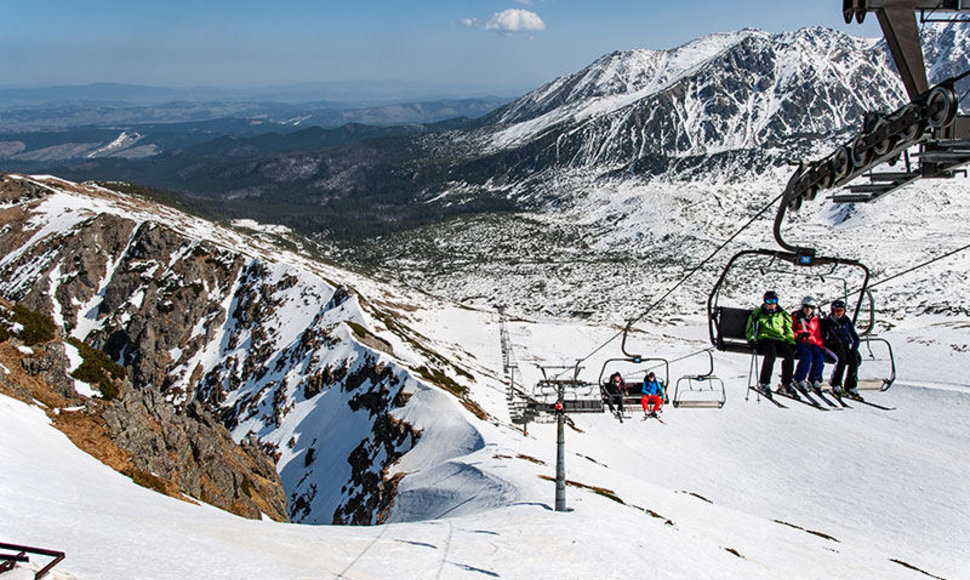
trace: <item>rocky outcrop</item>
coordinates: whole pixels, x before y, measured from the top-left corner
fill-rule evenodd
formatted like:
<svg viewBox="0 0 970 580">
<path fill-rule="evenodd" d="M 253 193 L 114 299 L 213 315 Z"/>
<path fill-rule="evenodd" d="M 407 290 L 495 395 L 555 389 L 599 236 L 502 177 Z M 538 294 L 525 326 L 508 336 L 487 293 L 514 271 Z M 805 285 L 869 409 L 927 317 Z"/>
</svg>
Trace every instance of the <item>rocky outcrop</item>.
<svg viewBox="0 0 970 580">
<path fill-rule="evenodd" d="M 24 345 L 19 335 L 28 331 L 21 322 L 10 320 L 13 315 L 11 304 L 0 300 L 0 319 L 6 335 L 0 342 L 0 392 L 30 403 L 40 401 L 59 429 L 63 431 L 82 449 L 142 485 L 178 498 L 191 497 L 247 518 L 260 518 L 264 515 L 278 521 L 289 521 L 286 496 L 272 457 L 256 442 L 248 439 L 236 444 L 228 431 L 197 401 L 177 410 L 158 390 L 147 388 L 139 389 L 127 382 L 118 389 L 120 396 L 112 401 L 80 395 L 69 372 L 71 364 L 66 355 L 67 346 L 60 336 L 40 344 Z"/>
<path fill-rule="evenodd" d="M 135 467 L 174 482 L 183 493 L 244 517 L 257 518 L 264 514 L 277 521 L 288 521 L 286 497 L 271 457 L 254 441 L 244 440 L 241 445 L 235 443 L 227 429 L 216 420 L 197 402 L 190 402 L 180 413 L 157 391 L 150 389 L 128 389 L 122 399 L 107 407 L 102 414 L 112 440 L 120 447 L 130 452 Z"/>
</svg>

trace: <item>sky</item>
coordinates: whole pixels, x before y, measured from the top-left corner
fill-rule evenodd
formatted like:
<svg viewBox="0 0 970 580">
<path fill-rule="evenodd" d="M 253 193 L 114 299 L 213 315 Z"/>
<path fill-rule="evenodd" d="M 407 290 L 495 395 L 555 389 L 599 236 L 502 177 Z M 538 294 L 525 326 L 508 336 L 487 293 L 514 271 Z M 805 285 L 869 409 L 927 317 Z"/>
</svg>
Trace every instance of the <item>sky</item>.
<svg viewBox="0 0 970 580">
<path fill-rule="evenodd" d="M 490 87 L 498 91 L 530 90 L 559 76 L 580 70 L 600 56 L 616 50 L 674 47 L 708 33 L 755 27 L 775 32 L 819 25 L 837 28 L 863 37 L 880 35 L 873 18 L 862 25 L 844 25 L 839 0 L 697 0 L 688 3 L 647 0 L 359 0 L 353 2 L 325 0 L 169 0 L 161 3 L 144 0 L 0 0 L 0 55 L 0 86 L 45 86 L 116 82 L 171 87 L 209 86 L 256 87 L 305 82 L 374 80 L 411 81 L 452 88 Z"/>
</svg>

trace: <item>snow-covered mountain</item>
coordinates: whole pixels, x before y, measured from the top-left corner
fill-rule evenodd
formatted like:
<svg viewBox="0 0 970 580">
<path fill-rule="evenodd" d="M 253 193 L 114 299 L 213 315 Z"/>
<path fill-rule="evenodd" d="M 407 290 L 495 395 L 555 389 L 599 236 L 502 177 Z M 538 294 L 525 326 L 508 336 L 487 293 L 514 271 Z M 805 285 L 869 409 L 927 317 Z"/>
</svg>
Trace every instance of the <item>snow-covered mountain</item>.
<svg viewBox="0 0 970 580">
<path fill-rule="evenodd" d="M 970 258 L 965 252 L 904 275 L 906 269 L 963 244 L 970 233 L 966 180 L 919 184 L 870 205 L 834 207 L 818 202 L 786 224 L 788 234 L 829 254 L 864 260 L 874 269 L 878 330 L 896 346 L 899 377 L 892 391 L 869 396 L 900 408 L 892 413 L 861 406 L 831 413 L 796 405 L 782 410 L 745 399 L 748 358 L 717 355 L 717 374 L 726 381 L 728 403 L 722 411 L 667 409 L 664 423 L 616 422 L 607 415 L 575 416 L 567 435 L 570 514 L 550 510 L 555 427 L 539 422 L 525 435 L 510 424 L 493 305 L 502 303 L 518 318 L 509 324 L 526 390 L 537 382 L 539 365 L 569 364 L 586 355 L 582 379 L 594 380 L 608 357 L 618 356 L 617 333 L 780 191 L 789 172 L 780 161 L 831 142 L 864 108 L 889 106 L 903 94 L 877 44 L 818 29 L 778 35 L 749 30 L 706 38 L 672 51 L 616 53 L 579 74 L 554 82 L 498 113 L 491 126 L 428 139 L 472 158 L 480 183 L 457 170 L 446 192 L 426 191 L 428 204 L 458 204 L 482 191 L 532 202 L 529 212 L 469 217 L 374 241 L 375 273 L 408 282 L 386 283 L 304 256 L 299 238 L 246 221 L 247 236 L 106 188 L 45 177 L 4 176 L 0 237 L 0 295 L 50 315 L 55 324 L 126 364 L 134 387 L 157 392 L 176 413 L 195 401 L 219 416 L 237 441 L 257 440 L 275 461 L 296 523 L 389 523 L 372 531 L 231 521 L 202 507 L 154 499 L 71 449 L 37 409 L 0 397 L 0 437 L 16 444 L 0 447 L 0 463 L 21 465 L 14 478 L 0 478 L 0 509 L 17 539 L 37 545 L 54 543 L 84 554 L 70 571 L 97 576 L 95 547 L 120 534 L 126 549 L 136 520 L 114 513 L 110 498 L 123 497 L 155 523 L 157 547 L 138 563 L 110 555 L 112 575 L 190 575 L 216 551 L 222 560 L 213 577 L 301 575 L 530 578 L 547 576 L 788 577 L 958 577 L 966 567 L 966 416 Z M 704 301 L 729 252 L 724 252 L 634 327 L 630 348 L 674 361 L 667 384 L 706 371 Z M 830 297 L 854 282 L 828 272 L 800 279 L 764 264 L 750 266 L 729 293 L 736 306 L 752 305 L 769 283 L 790 303 L 807 293 Z M 65 501 L 72 479 L 40 475 L 55 461 L 90 490 L 83 511 Z M 766 219 L 743 233 L 728 250 L 773 244 Z M 863 364 L 866 374 L 886 371 L 886 361 L 874 355 Z M 183 559 L 165 569 L 166 557 L 187 542 Z M 67 512 L 65 527 L 50 515 Z"/>
<path fill-rule="evenodd" d="M 655 155 L 686 157 L 742 149 L 786 149 L 822 135 L 830 135 L 856 123 L 864 112 L 901 99 L 898 80 L 888 66 L 879 42 L 855 38 L 822 27 L 774 35 L 755 30 L 709 36 L 678 48 L 664 51 L 640 50 L 609 54 L 578 73 L 559 79 L 513 103 L 498 113 L 498 121 L 513 125 L 495 136 L 496 149 L 529 142 L 555 131 L 560 159 L 571 165 L 628 166 L 645 157 Z"/>
<path fill-rule="evenodd" d="M 896 109 L 906 95 L 882 40 L 859 39 L 825 28 L 809 28 L 777 35 L 755 30 L 714 35 L 665 51 L 641 50 L 611 53 L 579 72 L 558 79 L 497 111 L 476 134 L 449 135 L 469 148 L 488 153 L 474 161 L 476 180 L 456 181 L 432 202 L 460 207 L 479 192 L 521 200 L 528 209 L 518 213 L 469 217 L 382 238 L 342 255 L 368 263 L 425 290 L 471 304 L 505 304 L 519 311 L 625 321 L 638 315 L 781 192 L 794 169 L 787 162 L 820 158 L 858 129 L 866 111 Z M 818 248 L 821 253 L 860 260 L 872 267 L 875 278 L 885 278 L 925 259 L 955 249 L 967 234 L 965 178 L 916 183 L 876 203 L 834 206 L 820 199 L 791 216 L 784 229 L 792 241 Z M 880 311 L 893 320 L 934 308 L 949 288 L 969 289 L 965 254 L 885 286 L 878 293 Z M 654 322 L 699 313 L 722 266 L 733 252 L 746 247 L 776 247 L 770 225 L 775 208 L 750 227 L 652 314 Z M 934 81 L 965 68 L 968 26 L 925 26 L 924 42 Z M 943 274 L 950 285 L 946 290 L 925 282 Z M 946 300 L 953 313 L 967 312 L 966 302 Z M 763 284 L 791 284 L 765 277 Z"/>
<path fill-rule="evenodd" d="M 633 50 L 608 54 L 581 71 L 557 79 L 495 112 L 489 119 L 502 127 L 490 137 L 490 151 L 527 150 L 536 158 L 561 167 L 583 167 L 605 172 L 620 170 L 651 175 L 668 174 L 674 160 L 681 160 L 680 174 L 696 169 L 708 157 L 729 153 L 750 155 L 732 168 L 735 177 L 760 172 L 780 162 L 817 149 L 819 140 L 837 139 L 858 128 L 866 111 L 893 110 L 905 102 L 905 93 L 889 57 L 884 41 L 858 38 L 826 28 L 816 27 L 776 34 L 750 29 L 732 33 L 710 35 L 670 50 Z M 963 26 L 928 26 L 923 35 L 931 80 L 936 82 L 962 71 L 969 37 Z"/>
<path fill-rule="evenodd" d="M 967 327 L 947 326 L 947 318 L 928 316 L 892 333 L 901 365 L 898 383 L 887 393 L 866 393 L 870 400 L 898 408 L 889 412 L 861 405 L 842 411 L 821 412 L 802 404 L 780 409 L 744 396 L 748 357 L 717 355 L 717 370 L 728 386 L 724 409 L 664 408 L 664 423 L 639 421 L 637 408 L 622 425 L 608 415 L 574 415 L 566 433 L 567 513 L 553 512 L 556 424 L 534 423 L 527 436 L 507 423 L 504 392 L 497 376 L 470 384 L 470 394 L 496 420 L 459 419 L 448 410 L 454 400 L 431 402 L 424 390 L 407 404 L 413 410 L 428 403 L 424 435 L 398 467 L 405 475 L 392 516 L 381 526 L 311 526 L 244 520 L 208 507 L 177 501 L 146 491 L 77 450 L 64 436 L 51 428 L 43 411 L 0 395 L 0 464 L 6 466 L 0 484 L 4 540 L 66 551 L 67 559 L 55 568 L 55 578 L 301 578 L 584 578 L 874 578 L 900 580 L 926 577 L 963 578 L 968 570 L 965 477 L 968 467 Z M 440 345 L 461 344 L 466 359 L 497 373 L 502 366 L 495 313 L 443 306 L 428 298 L 402 292 L 388 300 L 407 307 L 407 322 Z M 616 328 L 557 320 L 516 320 L 508 326 L 526 386 L 539 374 L 531 362 L 555 362 L 585 354 L 613 334 Z M 658 345 L 654 353 L 673 359 L 696 347 L 703 329 L 690 325 L 672 329 L 649 328 L 635 336 L 638 343 Z M 426 471 L 419 465 L 452 445 L 447 426 L 470 426 L 481 442 L 473 450 Z M 673 363 L 671 377 L 697 372 L 707 363 L 696 359 Z M 617 354 L 616 343 L 588 365 L 593 379 L 604 359 Z M 423 521 L 397 521 L 403 503 Z M 408 488 L 408 481 L 423 474 L 424 490 Z"/>
<path fill-rule="evenodd" d="M 208 223 L 148 202 L 92 185 L 78 185 L 55 179 L 6 175 L 2 178 L 0 295 L 47 316 L 72 337 L 103 350 L 125 367 L 133 389 L 157 391 L 176 412 L 189 412 L 189 402 L 200 401 L 228 427 L 237 441 L 255 439 L 274 458 L 288 498 L 291 520 L 309 523 L 373 523 L 394 516 L 407 520 L 415 509 L 402 499 L 394 503 L 403 472 L 397 471 L 402 463 L 425 472 L 408 480 L 404 488 L 420 499 L 421 479 L 449 458 L 475 450 L 482 443 L 462 417 L 469 412 L 443 402 L 449 389 L 473 412 L 483 412 L 462 396 L 466 388 L 450 377 L 473 380 L 455 352 L 442 351 L 428 339 L 410 331 L 388 288 L 363 297 L 355 290 L 356 276 Z M 447 439 L 432 452 L 422 451 L 421 439 Z M 485 491 L 467 506 L 490 499 L 492 493 Z M 394 329 L 390 336 L 376 337 L 376 328 Z"/>
</svg>

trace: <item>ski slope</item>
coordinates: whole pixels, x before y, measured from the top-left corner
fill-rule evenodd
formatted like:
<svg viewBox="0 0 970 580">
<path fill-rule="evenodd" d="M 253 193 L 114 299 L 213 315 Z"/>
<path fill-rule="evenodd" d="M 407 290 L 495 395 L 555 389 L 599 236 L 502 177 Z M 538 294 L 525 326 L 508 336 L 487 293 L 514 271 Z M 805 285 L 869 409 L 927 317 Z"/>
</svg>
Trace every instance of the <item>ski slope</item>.
<svg viewBox="0 0 970 580">
<path fill-rule="evenodd" d="M 665 408 L 663 424 L 636 418 L 621 424 L 608 415 L 573 415 L 575 428 L 567 429 L 566 479 L 588 487 L 568 486 L 566 514 L 553 511 L 555 464 L 555 424 L 535 423 L 526 436 L 507 423 L 496 315 L 457 307 L 413 312 L 416 328 L 430 330 L 443 347 L 461 348 L 497 376 L 476 386 L 472 394 L 496 419 L 487 423 L 468 416 L 485 445 L 428 473 L 404 478 L 396 520 L 408 520 L 420 509 L 426 520 L 373 527 L 307 526 L 241 519 L 208 506 L 183 502 L 142 489 L 75 448 L 36 407 L 0 397 L 0 541 L 64 550 L 68 558 L 56 568 L 55 578 L 603 578 L 927 578 L 905 564 L 946 579 L 970 577 L 967 475 L 970 471 L 970 388 L 959 372 L 968 356 L 908 336 L 928 337 L 934 327 L 897 329 L 899 383 L 886 393 L 868 393 L 871 400 L 899 408 L 889 413 L 856 404 L 851 410 L 822 412 L 793 402 L 787 410 L 745 399 L 747 356 L 718 356 L 717 372 L 727 383 L 727 404 L 722 410 Z M 615 334 L 616 329 L 549 320 L 511 322 L 510 331 L 525 383 L 535 378 L 534 362 L 553 363 L 581 357 Z M 702 347 L 703 327 L 693 324 L 637 333 L 638 345 L 658 345 L 656 354 L 673 358 Z M 707 362 L 699 357 L 673 364 L 671 375 L 702 371 Z M 615 342 L 584 365 L 593 380 L 602 361 L 620 351 Z M 503 493 L 480 489 L 483 479 L 503 488 Z M 458 405 L 439 396 L 428 405 Z M 409 490 L 410 477 L 422 482 Z M 474 498 L 491 497 L 489 506 Z M 451 443 L 426 441 L 429 447 Z"/>
</svg>

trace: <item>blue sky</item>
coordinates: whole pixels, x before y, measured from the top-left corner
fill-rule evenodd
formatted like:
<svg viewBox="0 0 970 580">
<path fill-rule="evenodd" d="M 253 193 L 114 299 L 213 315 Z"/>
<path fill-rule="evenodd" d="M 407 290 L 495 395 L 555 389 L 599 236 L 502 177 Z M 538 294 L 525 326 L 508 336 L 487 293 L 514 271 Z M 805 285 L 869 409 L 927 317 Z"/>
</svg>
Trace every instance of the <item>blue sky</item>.
<svg viewBox="0 0 970 580">
<path fill-rule="evenodd" d="M 492 87 L 496 91 L 527 91 L 563 74 L 577 71 L 605 53 L 634 48 L 670 48 L 707 33 L 753 27 L 775 32 L 816 25 L 828 26 L 863 36 L 880 36 L 872 17 L 863 26 L 841 22 L 841 0 L 514 0 L 275 0 L 125 0 L 0 0 L 0 86 L 26 86 L 87 84 L 93 82 L 118 82 L 175 87 L 199 86 L 253 87 L 313 81 L 356 80 L 395 80 L 416 81 L 439 87 Z"/>
</svg>

